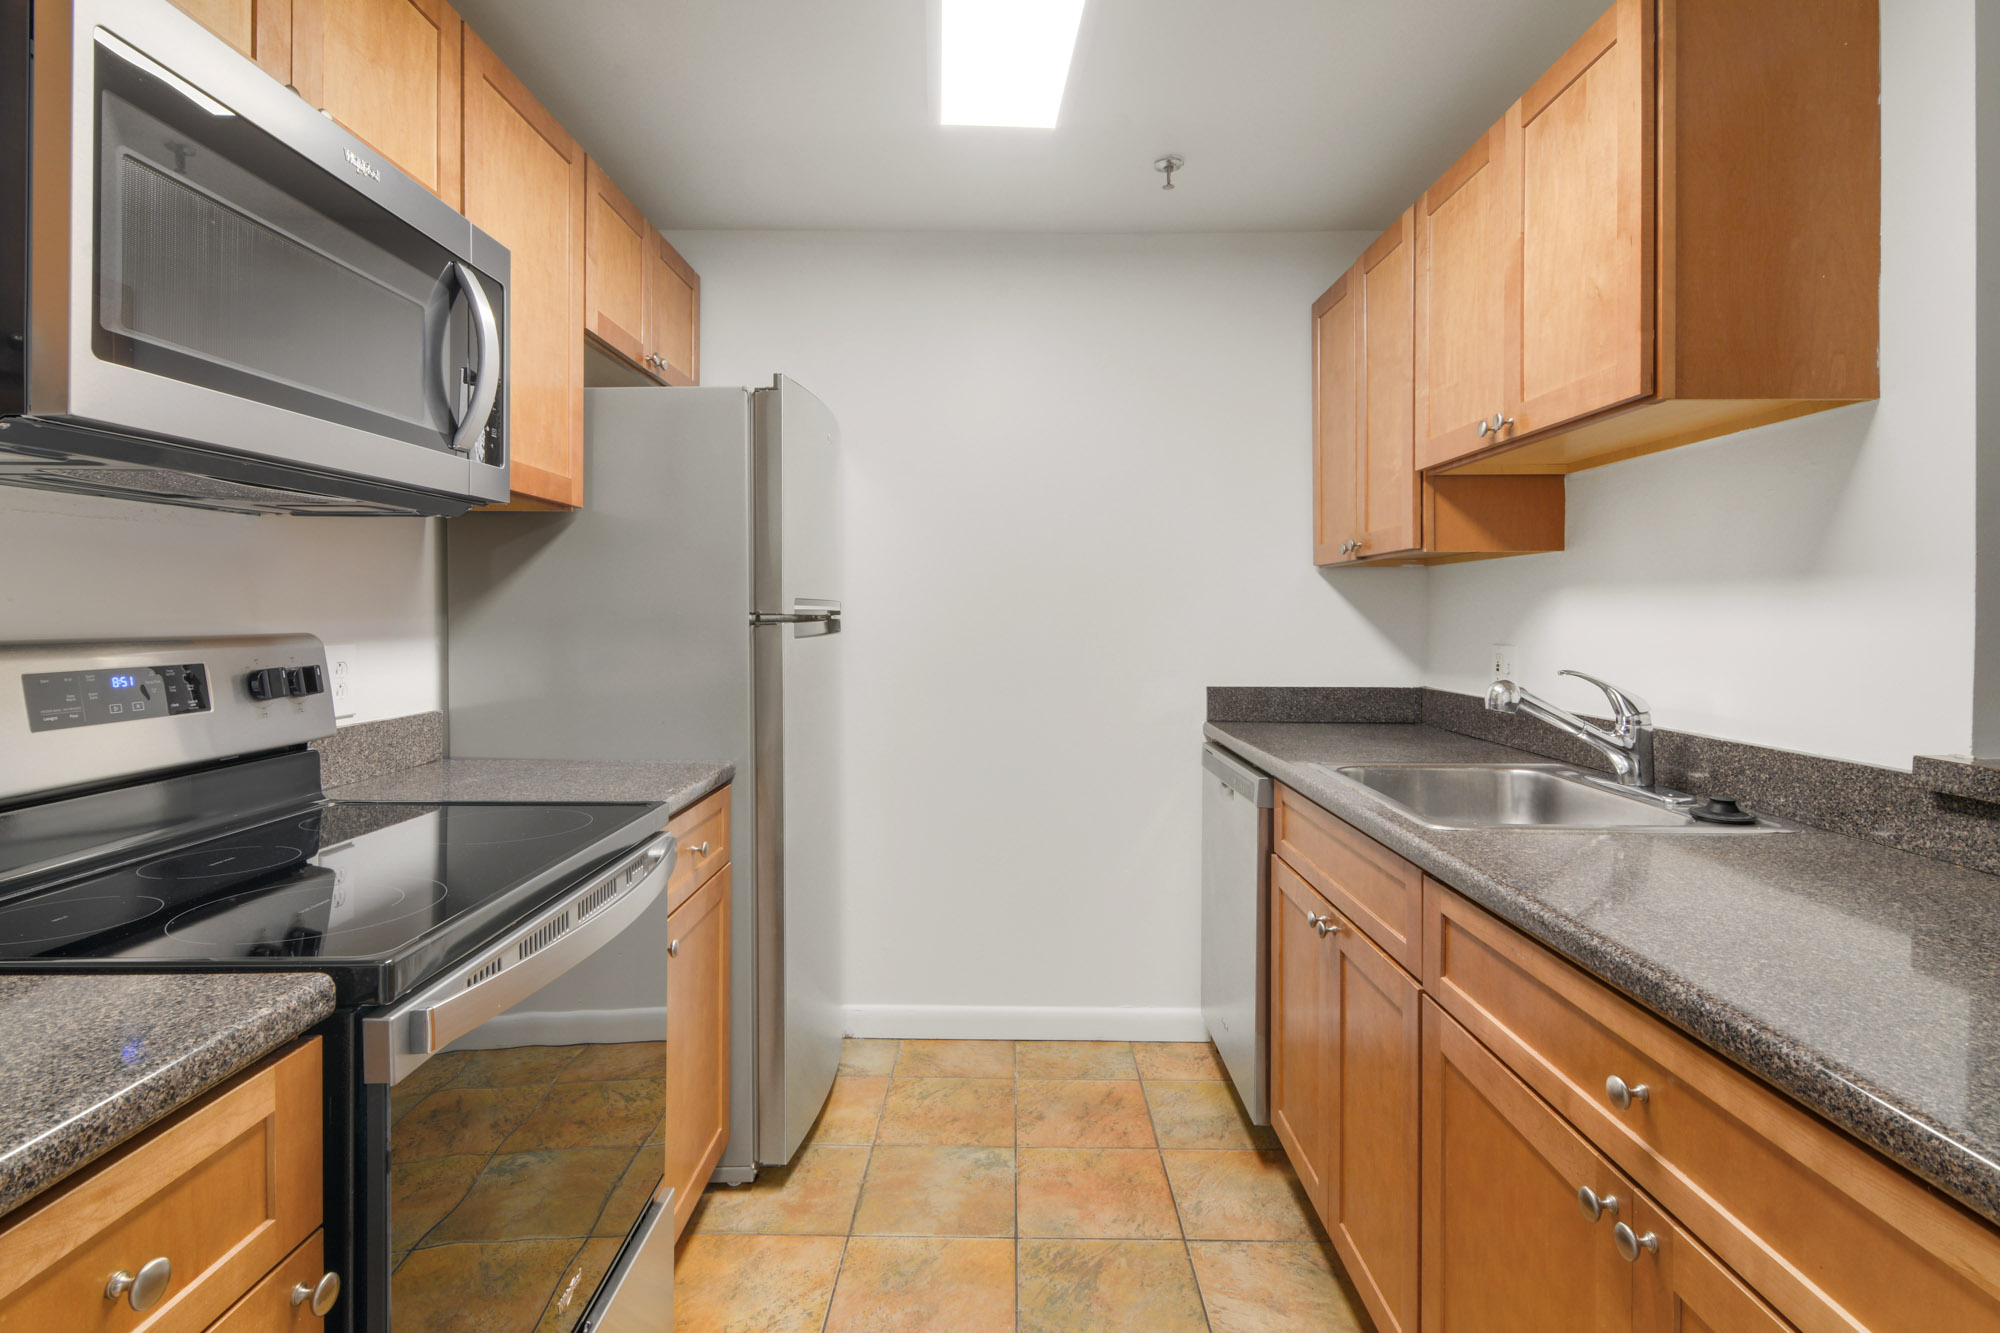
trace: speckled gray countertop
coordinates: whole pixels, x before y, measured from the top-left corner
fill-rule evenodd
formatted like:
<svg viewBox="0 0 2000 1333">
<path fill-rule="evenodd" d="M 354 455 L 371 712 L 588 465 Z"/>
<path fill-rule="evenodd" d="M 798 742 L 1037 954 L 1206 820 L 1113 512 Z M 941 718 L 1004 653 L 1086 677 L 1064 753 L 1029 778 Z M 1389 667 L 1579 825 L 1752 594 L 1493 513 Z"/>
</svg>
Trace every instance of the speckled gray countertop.
<svg viewBox="0 0 2000 1333">
<path fill-rule="evenodd" d="M 58 975 L 0 977 L 0 1213 L 5 1213 L 309 1028 L 333 1011 L 335 989 L 330 977 L 317 973 L 270 974 Z"/>
<path fill-rule="evenodd" d="M 328 789 L 327 797 L 341 801 L 405 803 L 459 802 L 662 802 L 671 814 L 678 812 L 733 780 L 733 764 L 717 762 L 656 762 L 466 758 L 445 758 L 425 765 Z"/>
<path fill-rule="evenodd" d="M 1993 1221 L 2000 1221 L 2000 878 L 1813 828 L 1766 834 L 1431 830 L 1314 766 L 1365 762 L 1548 762 L 1538 757 L 1428 726 L 1211 722 L 1205 734 L 1871 1145 Z"/>
</svg>

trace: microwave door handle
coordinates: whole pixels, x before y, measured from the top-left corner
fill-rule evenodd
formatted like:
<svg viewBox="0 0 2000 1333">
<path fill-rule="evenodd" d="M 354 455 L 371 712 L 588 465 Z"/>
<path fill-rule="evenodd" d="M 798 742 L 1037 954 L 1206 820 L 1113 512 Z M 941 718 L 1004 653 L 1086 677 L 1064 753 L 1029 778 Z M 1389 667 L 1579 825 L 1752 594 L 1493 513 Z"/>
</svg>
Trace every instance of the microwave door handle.
<svg viewBox="0 0 2000 1333">
<path fill-rule="evenodd" d="M 451 442 L 453 450 L 470 455 L 479 440 L 497 398 L 502 360 L 497 322 L 491 303 L 474 271 L 462 262 L 453 261 L 453 269 L 472 309 L 478 354 L 478 362 L 472 399 Z"/>
</svg>

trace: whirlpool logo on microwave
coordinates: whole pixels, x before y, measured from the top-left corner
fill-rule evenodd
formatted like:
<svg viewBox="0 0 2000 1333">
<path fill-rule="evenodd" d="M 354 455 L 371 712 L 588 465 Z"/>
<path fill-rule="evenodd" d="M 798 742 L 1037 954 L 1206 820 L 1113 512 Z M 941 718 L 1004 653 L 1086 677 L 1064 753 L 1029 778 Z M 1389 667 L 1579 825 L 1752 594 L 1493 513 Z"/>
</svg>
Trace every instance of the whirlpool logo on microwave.
<svg viewBox="0 0 2000 1333">
<path fill-rule="evenodd" d="M 343 149 L 344 157 L 357 173 L 369 177 L 378 182 L 382 181 L 382 175 L 379 167 L 361 158 L 352 149 Z"/>
</svg>

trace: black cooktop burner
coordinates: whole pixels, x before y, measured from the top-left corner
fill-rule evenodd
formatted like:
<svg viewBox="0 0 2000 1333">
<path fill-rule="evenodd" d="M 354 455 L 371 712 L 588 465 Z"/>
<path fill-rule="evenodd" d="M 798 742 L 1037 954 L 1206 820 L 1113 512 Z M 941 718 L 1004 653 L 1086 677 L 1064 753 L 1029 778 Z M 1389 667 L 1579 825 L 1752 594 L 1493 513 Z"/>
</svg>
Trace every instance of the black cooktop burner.
<svg viewBox="0 0 2000 1333">
<path fill-rule="evenodd" d="M 252 827 L 13 897 L 0 905 L 0 968 L 40 964 L 68 969 L 305 967 L 333 974 L 343 1004 L 388 1000 L 564 888 L 586 867 L 636 844 L 659 825 L 655 807 L 643 804 L 572 806 L 482 804 L 396 805 L 316 801 Z"/>
</svg>

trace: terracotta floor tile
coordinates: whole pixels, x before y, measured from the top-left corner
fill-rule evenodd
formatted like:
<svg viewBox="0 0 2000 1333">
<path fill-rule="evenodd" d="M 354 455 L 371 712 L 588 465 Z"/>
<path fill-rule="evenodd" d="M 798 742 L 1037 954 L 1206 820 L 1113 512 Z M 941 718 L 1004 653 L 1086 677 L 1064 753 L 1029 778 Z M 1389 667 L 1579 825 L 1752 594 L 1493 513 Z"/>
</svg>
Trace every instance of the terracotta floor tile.
<svg viewBox="0 0 2000 1333">
<path fill-rule="evenodd" d="M 876 1138 L 878 1144 L 1011 1147 L 1014 1142 L 1014 1084 L 1011 1079 L 905 1078 L 899 1076 L 891 1081 Z"/>
<path fill-rule="evenodd" d="M 893 1039 L 876 1039 L 844 1038 L 842 1048 L 842 1057 L 838 1072 L 839 1076 L 889 1076 L 893 1071 L 901 1042 Z"/>
<path fill-rule="evenodd" d="M 873 1142 L 890 1079 L 879 1076 L 838 1076 L 834 1081 L 833 1087 L 816 1123 L 805 1140 L 809 1144 L 869 1144 Z"/>
<path fill-rule="evenodd" d="M 434 1057 L 419 1066 L 391 1089 L 390 1098 L 392 1127 L 432 1092 L 451 1083 L 471 1052 L 447 1052 Z"/>
<path fill-rule="evenodd" d="M 1014 1233 L 1015 1186 L 1014 1153 L 1008 1149 L 971 1147 L 878 1147 L 872 1152 L 853 1225 L 854 1234 L 949 1237 L 1011 1237 Z"/>
<path fill-rule="evenodd" d="M 801 1149 L 788 1167 L 763 1170 L 753 1184 L 737 1187 L 717 1187 L 706 1190 L 689 1223 L 690 1232 L 843 1236 L 848 1232 L 869 1158 L 869 1149 L 855 1146 L 816 1146 Z"/>
<path fill-rule="evenodd" d="M 663 1117 L 664 1078 L 657 1080 L 561 1084 L 547 1090 L 547 1098 L 503 1143 L 504 1151 L 593 1147 L 637 1146 Z"/>
<path fill-rule="evenodd" d="M 588 1149 L 501 1154 L 490 1159 L 462 1201 L 430 1231 L 424 1245 L 588 1236 L 634 1153 L 628 1148 Z"/>
<path fill-rule="evenodd" d="M 392 1249 L 406 1250 L 418 1244 L 429 1230 L 462 1200 L 489 1159 L 479 1154 L 394 1163 L 391 1169 L 391 1199 Z"/>
<path fill-rule="evenodd" d="M 1252 1125 L 1228 1082 L 1147 1082 L 1144 1086 L 1153 1125 L 1161 1148 L 1220 1149 L 1275 1149 L 1278 1145 L 1270 1129 Z"/>
<path fill-rule="evenodd" d="M 1130 1042 L 1040 1041 L 1022 1041 L 1015 1044 L 1015 1076 L 1021 1079 L 1072 1080 L 1137 1079 L 1139 1075 Z"/>
<path fill-rule="evenodd" d="M 664 1175 L 665 1157 L 662 1149 L 657 1143 L 641 1146 L 610 1196 L 592 1229 L 592 1234 L 599 1237 L 626 1235 L 644 1210 Z"/>
<path fill-rule="evenodd" d="M 573 1257 L 536 1329 L 536 1333 L 571 1333 L 617 1254 L 623 1239 L 601 1238 L 587 1241 L 577 1255 Z M 631 1289 L 627 1287 L 621 1295 L 621 1301 L 633 1299 Z"/>
<path fill-rule="evenodd" d="M 1179 1241 L 1113 1240 L 1021 1240 L 1018 1249 L 1018 1333 L 1205 1333 L 1207 1326 L 1185 1246 Z M 1306 1333 L 1309 1325 L 1299 1324 L 1297 1333 Z"/>
<path fill-rule="evenodd" d="M 1133 1049 L 1141 1078 L 1149 1080 L 1225 1080 L 1226 1073 L 1212 1045 L 1206 1042 L 1172 1043 L 1134 1042 Z"/>
<path fill-rule="evenodd" d="M 1013 1042 L 976 1040 L 903 1040 L 901 1044 L 893 1075 L 898 1078 L 1012 1079 L 1015 1075 Z"/>
<path fill-rule="evenodd" d="M 826 1326 L 829 1333 L 1013 1333 L 1016 1293 L 1013 1244 L 1009 1241 L 988 1239 L 856 1238 L 847 1245 Z"/>
<path fill-rule="evenodd" d="M 1190 1239 L 1251 1241 L 1312 1241 L 1318 1236 L 1310 1203 L 1281 1151 L 1167 1151 L 1162 1153 L 1185 1234 Z"/>
<path fill-rule="evenodd" d="M 1158 1153 L 1151 1150 L 1022 1148 L 1018 1153 L 1018 1230 L 1022 1237 L 1178 1239 L 1181 1234 L 1172 1196 Z"/>
<path fill-rule="evenodd" d="M 663 1116 L 646 1140 L 646 1144 L 664 1144 L 665 1140 L 664 1120 Z"/>
<path fill-rule="evenodd" d="M 1017 1141 L 1021 1147 L 1089 1147 L 1150 1148 L 1155 1146 L 1155 1137 L 1141 1085 L 1137 1080 L 1039 1081 L 1023 1079 L 1016 1084 Z"/>
<path fill-rule="evenodd" d="M 839 1236 L 690 1235 L 683 1241 L 675 1261 L 674 1326 L 685 1333 L 818 1333 L 824 1323 L 846 1240 Z"/>
<path fill-rule="evenodd" d="M 1307 1328 L 1320 1333 L 1373 1333 L 1358 1298 L 1336 1268 L 1329 1248 L 1321 1243 L 1193 1242 L 1188 1246 L 1212 1333 L 1288 1333 Z"/>
<path fill-rule="evenodd" d="M 550 1083 L 572 1062 L 582 1046 L 527 1046 L 468 1051 L 452 1085 L 461 1087 L 500 1087 Z"/>
<path fill-rule="evenodd" d="M 453 1245 L 413 1251 L 392 1277 L 391 1298 L 398 1326 L 422 1329 L 427 1333 L 530 1333 L 539 1322 L 566 1267 L 581 1245 L 575 1240 Z"/>
<path fill-rule="evenodd" d="M 584 1046 L 575 1061 L 562 1071 L 559 1082 L 602 1082 L 664 1078 L 665 1044 L 661 1042 L 598 1044 Z"/>
<path fill-rule="evenodd" d="M 462 1154 L 488 1155 L 498 1148 L 511 1132 L 524 1122 L 541 1101 L 546 1090 L 540 1086 L 490 1089 L 447 1088 L 432 1093 L 395 1125 L 391 1137 L 391 1159 L 397 1163 Z"/>
</svg>

